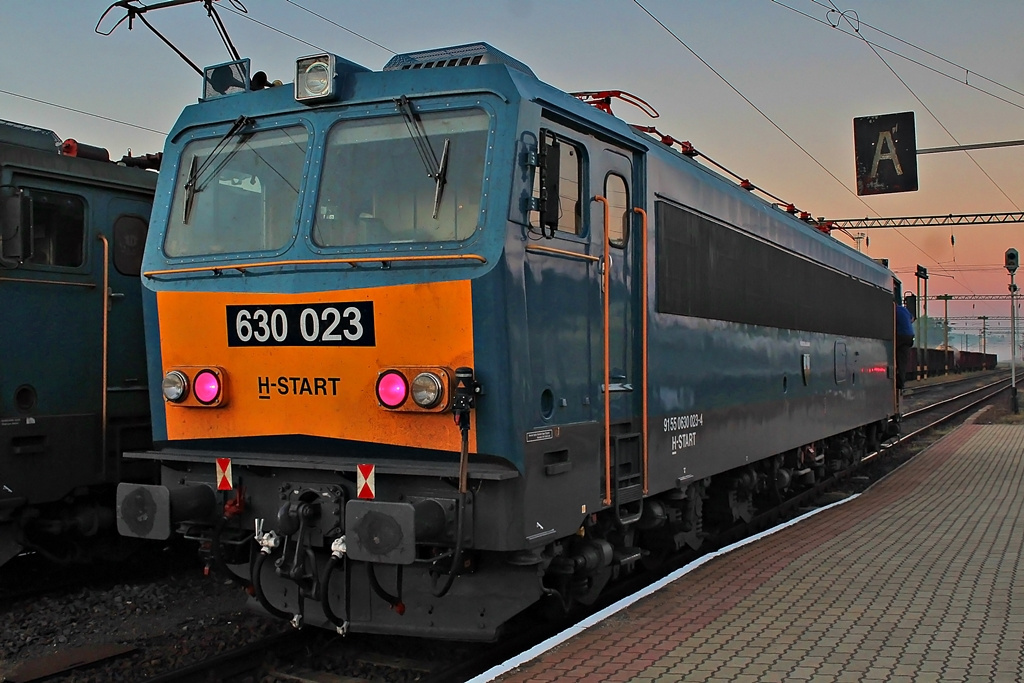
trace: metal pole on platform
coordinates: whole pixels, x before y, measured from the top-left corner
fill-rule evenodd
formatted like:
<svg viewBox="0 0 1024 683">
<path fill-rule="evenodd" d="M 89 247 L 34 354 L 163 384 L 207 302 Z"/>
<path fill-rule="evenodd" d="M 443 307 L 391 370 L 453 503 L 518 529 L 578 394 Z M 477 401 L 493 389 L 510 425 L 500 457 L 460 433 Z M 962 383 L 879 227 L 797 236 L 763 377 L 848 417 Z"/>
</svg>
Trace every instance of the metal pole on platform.
<svg viewBox="0 0 1024 683">
<path fill-rule="evenodd" d="M 925 358 L 924 367 L 924 372 L 926 377 L 928 376 L 929 364 L 927 359 L 928 351 L 928 328 L 930 325 L 930 319 L 928 313 L 928 278 L 926 273 L 924 279 L 924 318 L 922 326 L 923 330 L 923 344 Z"/>
<path fill-rule="evenodd" d="M 1014 279 L 1019 263 L 1019 255 L 1016 249 L 1010 248 L 1005 253 L 1005 266 L 1010 276 L 1010 283 L 1009 287 L 1011 310 L 1011 404 L 1012 410 L 1015 414 L 1019 412 L 1019 406 L 1016 385 L 1016 339 L 1015 324 L 1016 320 L 1015 309 L 1015 296 L 1017 289 Z"/>
<path fill-rule="evenodd" d="M 916 357 L 915 379 L 920 380 L 925 376 L 924 368 L 926 368 L 925 352 L 926 344 L 923 338 L 922 329 L 926 329 L 926 321 L 922 318 L 920 309 L 921 303 L 921 281 L 925 280 L 924 318 L 927 316 L 927 280 L 928 276 L 927 269 L 918 264 L 915 272 L 916 284 L 916 292 L 914 316 L 915 328 L 915 339 L 914 343 L 917 348 Z"/>
<path fill-rule="evenodd" d="M 949 374 L 950 357 L 949 342 L 949 329 L 948 306 L 948 301 L 952 299 L 951 295 L 945 294 L 934 297 L 938 300 L 944 300 L 944 317 L 943 321 L 944 335 L 943 349 L 944 365 L 944 374 Z"/>
</svg>

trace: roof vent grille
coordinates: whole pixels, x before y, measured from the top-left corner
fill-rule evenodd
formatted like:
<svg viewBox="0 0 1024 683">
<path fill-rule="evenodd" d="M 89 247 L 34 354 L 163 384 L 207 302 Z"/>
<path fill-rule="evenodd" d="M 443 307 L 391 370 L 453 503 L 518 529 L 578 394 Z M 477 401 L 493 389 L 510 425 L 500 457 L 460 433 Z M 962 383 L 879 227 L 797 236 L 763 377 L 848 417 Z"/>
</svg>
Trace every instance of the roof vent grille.
<svg viewBox="0 0 1024 683">
<path fill-rule="evenodd" d="M 383 71 L 441 68 L 499 63 L 534 77 L 534 73 L 528 66 L 487 44 L 482 42 L 431 50 L 401 54 L 394 57 L 383 67 Z"/>
</svg>

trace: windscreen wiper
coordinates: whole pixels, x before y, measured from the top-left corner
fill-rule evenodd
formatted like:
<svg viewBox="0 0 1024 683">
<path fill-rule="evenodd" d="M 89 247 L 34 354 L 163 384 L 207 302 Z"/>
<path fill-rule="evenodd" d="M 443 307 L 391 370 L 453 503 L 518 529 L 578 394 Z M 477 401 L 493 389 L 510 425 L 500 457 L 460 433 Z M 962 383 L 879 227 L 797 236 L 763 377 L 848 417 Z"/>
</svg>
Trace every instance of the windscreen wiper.
<svg viewBox="0 0 1024 683">
<path fill-rule="evenodd" d="M 220 158 L 221 153 L 228 142 L 241 131 L 255 122 L 253 118 L 240 115 L 225 134 L 217 143 L 213 149 L 200 166 L 197 162 L 198 156 L 193 156 L 188 177 L 184 185 L 184 197 L 183 224 L 188 224 L 195 196 L 205 188 L 209 181 L 200 182 L 213 163 Z M 224 155 L 215 169 L 207 177 L 215 177 L 238 151 L 242 144 L 238 144 L 229 154 Z"/>
<path fill-rule="evenodd" d="M 435 176 L 435 193 L 433 211 L 432 215 L 433 219 L 437 219 L 443 191 L 446 181 L 450 144 L 450 138 L 445 139 L 441 158 L 437 172 Z"/>
<path fill-rule="evenodd" d="M 435 181 L 435 193 L 432 217 L 437 219 L 446 179 L 451 138 L 445 138 L 443 150 L 440 161 L 433 150 L 420 117 L 407 96 L 403 95 L 394 101 L 404 119 L 405 123 L 429 178 Z"/>
</svg>

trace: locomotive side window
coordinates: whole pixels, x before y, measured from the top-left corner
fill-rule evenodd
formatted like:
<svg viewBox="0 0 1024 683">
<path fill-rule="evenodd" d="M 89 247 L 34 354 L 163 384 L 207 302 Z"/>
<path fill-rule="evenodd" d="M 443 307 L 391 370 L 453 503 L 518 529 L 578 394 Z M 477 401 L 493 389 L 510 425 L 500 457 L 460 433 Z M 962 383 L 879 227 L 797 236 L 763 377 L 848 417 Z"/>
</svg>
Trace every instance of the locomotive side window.
<svg viewBox="0 0 1024 683">
<path fill-rule="evenodd" d="M 84 263 L 85 201 L 80 197 L 73 195 L 33 189 L 31 193 L 32 200 L 33 224 L 32 254 L 27 263 L 46 266 L 79 267 Z"/>
<path fill-rule="evenodd" d="M 608 239 L 611 246 L 621 248 L 625 246 L 628 239 L 629 227 L 631 216 L 627 184 L 624 178 L 615 174 L 609 174 L 605 182 L 605 195 L 609 203 L 609 214 Z"/>
<path fill-rule="evenodd" d="M 480 110 L 417 113 L 423 130 L 411 129 L 402 116 L 393 116 L 363 120 L 344 120 L 334 125 L 328 136 L 311 240 L 318 246 L 329 247 L 453 241 L 465 240 L 474 234 L 480 222 L 490 117 Z M 426 171 L 425 163 L 432 169 L 430 176 Z M 439 180 L 438 166 L 444 170 Z"/>
<path fill-rule="evenodd" d="M 297 219 L 298 196 L 302 181 L 309 135 L 304 125 L 256 132 L 240 132 L 220 140 L 215 138 L 193 141 L 185 148 L 175 184 L 175 194 L 164 244 L 165 254 L 174 257 L 277 250 L 285 246 L 291 238 Z"/>
<path fill-rule="evenodd" d="M 891 305 L 892 292 L 858 280 L 688 210 L 661 201 L 656 203 L 656 235 L 658 246 L 656 285 L 657 311 L 661 313 L 817 332 L 841 336 L 891 339 L 893 321 Z M 819 283 L 820 291 L 828 292 L 828 297 L 808 296 L 811 282 Z"/>
<path fill-rule="evenodd" d="M 584 204 L 582 200 L 583 155 L 579 146 L 565 138 L 557 137 L 557 148 L 559 156 L 558 199 L 559 210 L 557 220 L 557 231 L 580 235 L 583 231 L 582 208 Z M 534 176 L 533 197 L 540 198 L 540 175 L 539 170 Z M 539 211 L 530 211 L 530 226 L 540 226 Z"/>
</svg>

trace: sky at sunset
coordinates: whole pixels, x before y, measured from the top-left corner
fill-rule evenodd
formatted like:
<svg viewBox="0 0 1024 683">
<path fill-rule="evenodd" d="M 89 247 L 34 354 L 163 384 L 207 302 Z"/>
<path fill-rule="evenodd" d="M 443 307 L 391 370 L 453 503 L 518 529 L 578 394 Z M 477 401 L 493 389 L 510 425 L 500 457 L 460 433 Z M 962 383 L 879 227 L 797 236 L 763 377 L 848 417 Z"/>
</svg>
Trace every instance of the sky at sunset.
<svg viewBox="0 0 1024 683">
<path fill-rule="evenodd" d="M 919 192 L 857 198 L 853 149 L 853 118 L 908 110 L 915 112 L 919 149 L 1024 139 L 1024 3 L 1019 0 L 654 0 L 219 0 L 216 4 L 238 50 L 272 78 L 290 82 L 295 57 L 327 50 L 377 70 L 395 53 L 484 40 L 528 64 L 541 79 L 567 91 L 623 89 L 643 98 L 662 114 L 656 121 L 622 103 L 615 113 L 631 123 L 656 126 L 814 217 L 840 218 L 1016 212 L 1024 209 L 1024 146 L 919 156 Z M 100 36 L 93 29 L 110 2 L 90 0 L 0 0 L 5 21 L 0 42 L 0 117 L 52 129 L 60 136 L 107 147 L 117 159 L 130 147 L 136 153 L 157 151 L 183 106 L 197 100 L 202 79 L 140 23 Z M 867 230 L 860 247 L 874 258 L 886 258 L 911 292 L 917 263 L 930 271 L 929 294 L 1006 294 L 1009 278 L 1002 265 L 1006 248 L 1024 249 L 1024 226 L 1002 225 Z M 200 3 L 148 13 L 146 17 L 200 67 L 228 60 L 227 53 Z M 958 332 L 951 341 L 961 347 L 965 331 L 975 351 L 981 315 L 991 316 L 989 328 L 1008 327 L 1009 302 L 950 301 L 949 314 Z M 1009 356 L 996 331 L 989 336 L 989 350 Z M 114 8 L 101 28 L 109 29 L 124 12 Z M 931 302 L 930 314 L 942 317 L 942 302 Z M 852 238 L 835 232 L 837 239 L 854 246 Z M 117 122 L 67 110 L 85 111 Z"/>
</svg>

